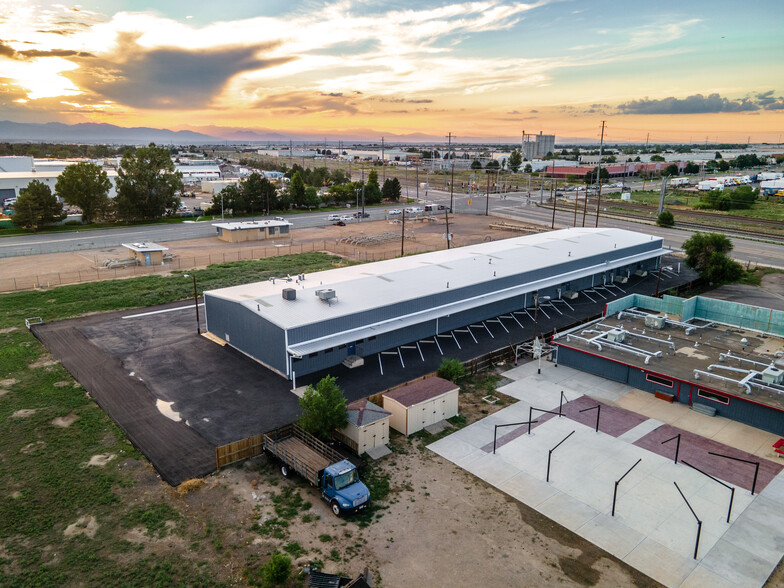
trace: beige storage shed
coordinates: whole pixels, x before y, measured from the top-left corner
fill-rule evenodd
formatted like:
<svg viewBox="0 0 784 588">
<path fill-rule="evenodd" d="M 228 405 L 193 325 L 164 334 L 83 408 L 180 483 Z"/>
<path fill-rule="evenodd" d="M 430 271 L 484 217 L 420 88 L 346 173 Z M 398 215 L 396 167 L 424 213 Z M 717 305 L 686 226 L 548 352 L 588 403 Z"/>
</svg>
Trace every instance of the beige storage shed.
<svg viewBox="0 0 784 588">
<path fill-rule="evenodd" d="M 341 432 L 340 436 L 342 441 L 360 455 L 373 448 L 385 445 L 389 442 L 389 430 L 391 413 L 366 399 L 350 403 L 347 407 L 348 411 L 348 424 Z"/>
<path fill-rule="evenodd" d="M 458 398 L 459 386 L 447 380 L 437 377 L 433 377 L 386 392 L 382 395 L 384 408 L 391 413 L 390 423 L 391 427 L 407 436 L 444 419 L 450 418 L 458 414 Z"/>
<path fill-rule="evenodd" d="M 218 239 L 234 243 L 239 242 L 263 240 L 289 236 L 292 223 L 284 220 L 265 220 L 261 221 L 250 221 L 219 223 L 213 223 L 212 226 L 216 227 Z"/>
<path fill-rule="evenodd" d="M 163 259 L 164 251 L 168 251 L 168 248 L 151 242 L 143 242 L 139 243 L 123 243 L 122 246 L 127 248 L 129 253 L 129 257 L 135 259 L 138 264 L 147 266 L 154 265 L 163 265 Z"/>
</svg>

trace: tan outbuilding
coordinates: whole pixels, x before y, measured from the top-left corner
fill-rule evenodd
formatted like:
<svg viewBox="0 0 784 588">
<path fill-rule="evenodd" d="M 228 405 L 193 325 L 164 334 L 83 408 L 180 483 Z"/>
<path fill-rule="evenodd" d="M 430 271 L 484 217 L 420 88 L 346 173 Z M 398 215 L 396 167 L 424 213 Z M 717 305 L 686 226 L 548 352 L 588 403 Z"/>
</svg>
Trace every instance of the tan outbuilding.
<svg viewBox="0 0 784 588">
<path fill-rule="evenodd" d="M 123 244 L 121 245 L 129 250 L 129 257 L 135 259 L 138 264 L 147 266 L 163 264 L 163 252 L 168 250 L 168 248 L 151 242 L 142 242 L 138 243 L 133 243 Z"/>
<path fill-rule="evenodd" d="M 392 428 L 408 436 L 430 425 L 458 414 L 458 397 L 459 387 L 450 381 L 437 377 L 432 377 L 386 392 L 382 395 L 384 408 L 391 412 L 390 424 Z"/>
<path fill-rule="evenodd" d="M 218 239 L 233 243 L 271 239 L 288 236 L 290 228 L 293 224 L 283 219 L 238 222 L 220 223 L 214 223 L 213 225 L 217 230 Z"/>
<path fill-rule="evenodd" d="M 389 441 L 389 430 L 391 413 L 366 399 L 350 403 L 347 407 L 348 411 L 348 423 L 341 433 L 341 440 L 360 455 L 376 447 L 386 445 Z"/>
</svg>

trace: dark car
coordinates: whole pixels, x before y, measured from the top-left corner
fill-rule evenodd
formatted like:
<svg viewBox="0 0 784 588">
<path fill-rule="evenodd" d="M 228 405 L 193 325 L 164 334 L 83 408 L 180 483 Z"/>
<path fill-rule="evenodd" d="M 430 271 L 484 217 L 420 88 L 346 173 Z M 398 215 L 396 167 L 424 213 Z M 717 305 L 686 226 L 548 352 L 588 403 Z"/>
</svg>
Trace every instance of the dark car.
<svg viewBox="0 0 784 588">
<path fill-rule="evenodd" d="M 336 226 L 346 226 L 346 224 L 344 221 L 340 220 L 336 222 L 333 224 Z"/>
<path fill-rule="evenodd" d="M 369 218 L 370 216 L 371 215 L 367 212 L 356 212 L 353 214 L 354 218 Z"/>
</svg>

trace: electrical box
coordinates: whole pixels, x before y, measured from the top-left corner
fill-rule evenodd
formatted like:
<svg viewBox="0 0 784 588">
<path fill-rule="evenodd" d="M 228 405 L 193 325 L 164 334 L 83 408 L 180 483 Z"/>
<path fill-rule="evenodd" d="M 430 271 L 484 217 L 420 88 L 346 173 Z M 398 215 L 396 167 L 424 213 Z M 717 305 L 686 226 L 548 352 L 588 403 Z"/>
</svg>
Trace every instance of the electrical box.
<svg viewBox="0 0 784 588">
<path fill-rule="evenodd" d="M 282 296 L 284 300 L 293 301 L 296 299 L 296 290 L 292 288 L 284 288 L 282 291 Z"/>
<path fill-rule="evenodd" d="M 320 298 L 321 300 L 326 301 L 336 298 L 336 294 L 335 290 L 330 288 L 331 289 L 320 289 L 315 292 L 316 296 Z"/>
</svg>

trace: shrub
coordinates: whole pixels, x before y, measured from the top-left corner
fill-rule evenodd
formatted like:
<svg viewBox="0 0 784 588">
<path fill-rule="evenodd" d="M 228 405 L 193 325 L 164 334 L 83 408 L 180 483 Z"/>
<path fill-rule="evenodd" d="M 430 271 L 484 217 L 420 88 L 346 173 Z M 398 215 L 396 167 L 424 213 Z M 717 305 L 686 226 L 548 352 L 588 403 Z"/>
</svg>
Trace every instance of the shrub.
<svg viewBox="0 0 784 588">
<path fill-rule="evenodd" d="M 437 375 L 442 378 L 455 382 L 456 382 L 467 374 L 464 365 L 459 360 L 452 358 L 444 358 L 438 370 Z"/>
<path fill-rule="evenodd" d="M 291 558 L 282 554 L 274 553 L 268 562 L 261 567 L 261 576 L 265 586 L 278 586 L 284 584 L 289 578 L 292 569 Z"/>
<path fill-rule="evenodd" d="M 669 210 L 663 210 L 657 218 L 657 225 L 663 227 L 671 227 L 675 225 L 674 215 Z"/>
</svg>

